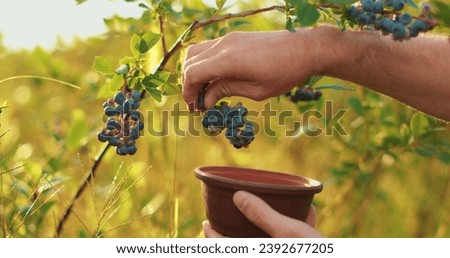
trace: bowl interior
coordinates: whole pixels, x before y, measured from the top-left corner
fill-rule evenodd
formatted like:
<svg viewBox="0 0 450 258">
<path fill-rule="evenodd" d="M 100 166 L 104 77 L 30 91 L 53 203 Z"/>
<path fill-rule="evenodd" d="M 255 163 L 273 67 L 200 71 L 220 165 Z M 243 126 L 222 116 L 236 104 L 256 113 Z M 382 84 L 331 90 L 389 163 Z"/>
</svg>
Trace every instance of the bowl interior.
<svg viewBox="0 0 450 258">
<path fill-rule="evenodd" d="M 200 167 L 196 169 L 196 176 L 203 181 L 211 183 L 217 183 L 235 185 L 246 185 L 261 188 L 269 188 L 291 190 L 305 190 L 322 189 L 321 183 L 316 180 L 300 176 L 293 175 L 262 170 L 234 167 L 206 166 L 208 167 Z"/>
</svg>

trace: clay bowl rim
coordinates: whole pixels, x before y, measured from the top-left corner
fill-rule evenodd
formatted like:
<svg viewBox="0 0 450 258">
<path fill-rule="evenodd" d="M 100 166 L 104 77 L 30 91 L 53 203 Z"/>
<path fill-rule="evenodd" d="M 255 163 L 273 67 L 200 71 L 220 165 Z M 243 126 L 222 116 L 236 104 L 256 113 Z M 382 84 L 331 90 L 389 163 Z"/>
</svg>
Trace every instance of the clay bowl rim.
<svg viewBox="0 0 450 258">
<path fill-rule="evenodd" d="M 291 194 L 305 195 L 313 193 L 313 194 L 320 193 L 323 188 L 323 184 L 317 180 L 303 176 L 260 169 L 247 168 L 234 166 L 200 166 L 195 169 L 195 176 L 206 184 L 212 184 L 237 190 L 247 190 L 264 193 Z M 206 170 L 221 170 L 219 169 L 235 170 L 239 170 L 244 173 L 258 173 L 282 176 L 286 181 L 306 183 L 305 181 L 311 185 L 309 186 L 305 186 L 295 185 L 297 186 L 263 183 L 253 182 L 229 178 L 207 172 Z M 286 178 L 293 178 L 291 180 Z"/>
</svg>

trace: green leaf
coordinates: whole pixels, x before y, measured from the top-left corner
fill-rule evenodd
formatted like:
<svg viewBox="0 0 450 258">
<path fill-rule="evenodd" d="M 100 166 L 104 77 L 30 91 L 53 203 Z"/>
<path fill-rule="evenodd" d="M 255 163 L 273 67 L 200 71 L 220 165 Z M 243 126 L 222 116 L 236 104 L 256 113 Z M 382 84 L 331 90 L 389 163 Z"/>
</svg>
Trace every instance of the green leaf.
<svg viewBox="0 0 450 258">
<path fill-rule="evenodd" d="M 87 1 L 88 0 L 76 0 L 77 4 L 79 5 Z"/>
<path fill-rule="evenodd" d="M 145 90 L 149 93 L 152 98 L 158 102 L 161 102 L 162 100 L 162 92 L 159 90 L 155 88 L 147 88 L 146 86 Z"/>
<path fill-rule="evenodd" d="M 336 90 L 355 91 L 355 89 L 353 88 L 351 88 L 339 85 L 325 85 L 321 86 L 315 87 L 316 90 L 331 89 Z"/>
<path fill-rule="evenodd" d="M 309 78 L 304 82 L 304 85 L 306 85 L 310 87 L 312 87 L 318 83 L 323 77 L 324 76 L 313 76 Z"/>
<path fill-rule="evenodd" d="M 153 74 L 151 74 L 147 76 L 142 80 L 142 84 L 144 85 L 145 89 L 150 88 L 156 88 L 160 86 L 161 86 L 167 82 L 171 74 L 168 72 L 162 71 L 158 71 Z"/>
<path fill-rule="evenodd" d="M 226 1 L 227 0 L 216 0 L 216 3 L 218 10 L 221 10 L 223 7 Z"/>
<path fill-rule="evenodd" d="M 347 102 L 352 108 L 352 109 L 356 111 L 356 112 L 359 116 L 363 116 L 364 114 L 364 108 L 361 103 L 360 99 L 356 97 L 351 97 Z"/>
<path fill-rule="evenodd" d="M 114 92 L 120 89 L 122 86 L 124 82 L 124 80 L 123 75 L 119 74 L 115 74 L 110 83 L 110 90 Z"/>
<path fill-rule="evenodd" d="M 130 56 L 125 56 L 127 57 L 123 57 L 120 61 L 120 63 L 119 61 L 120 65 L 129 64 L 135 63 L 136 61 L 136 59 L 135 58 Z"/>
<path fill-rule="evenodd" d="M 293 24 L 291 17 L 288 17 L 286 23 L 285 29 L 291 32 L 295 32 L 296 30 Z"/>
<path fill-rule="evenodd" d="M 148 6 L 143 3 L 139 3 L 139 5 L 138 6 L 145 9 L 150 9 Z"/>
<path fill-rule="evenodd" d="M 320 14 L 319 12 L 314 5 L 309 4 L 306 0 L 300 0 L 296 5 L 296 9 L 295 7 L 298 22 L 299 22 L 301 26 L 305 27 L 315 25 L 319 18 L 320 18 Z"/>
<path fill-rule="evenodd" d="M 141 54 L 145 54 L 147 52 L 161 39 L 161 35 L 149 31 L 147 32 L 141 36 L 137 34 L 134 34 L 131 39 L 130 43 L 130 47 L 134 57 L 138 58 Z"/>
<path fill-rule="evenodd" d="M 420 136 L 424 134 L 427 130 L 429 126 L 429 122 L 426 116 L 418 112 L 412 116 L 412 117 L 410 121 L 410 129 L 413 135 L 416 136 Z"/>
<path fill-rule="evenodd" d="M 354 3 L 358 1 L 359 0 L 324 0 L 324 3 L 335 5 L 340 5 L 340 6 L 353 4 Z"/>
<path fill-rule="evenodd" d="M 416 3 L 412 0 L 406 0 L 406 4 L 414 8 L 415 9 L 419 9 L 419 8 Z"/>
<path fill-rule="evenodd" d="M 168 83 L 164 89 L 163 95 L 167 96 L 176 95 L 180 94 L 182 91 L 182 85 L 180 84 Z"/>
<path fill-rule="evenodd" d="M 441 1 L 432 1 L 433 4 L 435 8 L 433 9 L 436 17 L 442 24 L 449 27 L 450 25 L 450 4 L 447 4 Z"/>
<path fill-rule="evenodd" d="M 107 59 L 107 58 L 100 56 L 96 56 L 95 59 L 94 63 L 92 68 L 96 71 L 102 74 L 107 75 L 113 75 L 114 73 L 114 69 L 112 64 Z"/>
<path fill-rule="evenodd" d="M 124 64 L 123 63 L 120 67 L 115 70 L 116 75 L 117 74 L 119 74 L 123 75 L 128 73 L 129 69 L 128 65 Z"/>
<path fill-rule="evenodd" d="M 72 149 L 76 148 L 84 144 L 80 141 L 89 134 L 89 130 L 85 120 L 81 120 L 74 123 L 70 128 L 67 134 L 66 139 L 68 146 Z"/>
</svg>

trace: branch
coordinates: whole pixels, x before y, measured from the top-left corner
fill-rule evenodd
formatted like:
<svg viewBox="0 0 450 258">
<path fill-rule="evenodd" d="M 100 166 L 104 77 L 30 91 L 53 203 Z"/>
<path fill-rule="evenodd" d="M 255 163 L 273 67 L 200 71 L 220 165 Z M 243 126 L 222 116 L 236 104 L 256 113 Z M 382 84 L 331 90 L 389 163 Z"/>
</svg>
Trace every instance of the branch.
<svg viewBox="0 0 450 258">
<path fill-rule="evenodd" d="M 168 52 L 166 44 L 166 41 L 164 31 L 164 19 L 162 15 L 158 15 L 159 20 L 159 24 L 160 32 L 162 36 L 161 37 L 163 52 L 165 56 Z"/>
<path fill-rule="evenodd" d="M 202 22 L 198 22 L 195 26 L 192 27 L 192 31 L 193 31 L 199 28 L 204 27 L 210 24 L 226 20 L 237 18 L 241 18 L 257 14 L 274 10 L 279 9 L 285 10 L 285 6 L 278 5 L 274 5 L 265 8 L 259 9 L 250 10 L 239 13 L 233 14 L 229 14 L 220 16 L 216 16 L 212 17 L 209 19 Z"/>
</svg>

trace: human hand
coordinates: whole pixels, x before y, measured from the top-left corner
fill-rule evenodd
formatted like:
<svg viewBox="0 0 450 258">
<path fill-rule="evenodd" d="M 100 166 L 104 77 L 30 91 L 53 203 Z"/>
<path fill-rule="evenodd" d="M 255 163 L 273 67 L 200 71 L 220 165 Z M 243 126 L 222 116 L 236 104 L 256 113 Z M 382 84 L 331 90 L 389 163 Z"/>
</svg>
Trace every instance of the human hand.
<svg viewBox="0 0 450 258">
<path fill-rule="evenodd" d="M 241 96 L 256 100 L 261 100 L 283 94 L 294 87 L 298 83 L 303 81 L 315 74 L 319 73 L 323 65 L 317 56 L 325 51 L 320 47 L 324 33 L 310 33 L 314 29 L 300 29 L 294 33 L 286 31 L 264 32 L 235 32 L 228 34 L 224 37 L 190 46 L 187 51 L 183 75 L 183 96 L 191 111 L 198 108 L 196 102 L 200 91 L 205 83 L 209 84 L 205 97 L 205 108 L 212 108 L 222 97 Z"/>
<path fill-rule="evenodd" d="M 323 235 L 314 229 L 316 217 L 315 210 L 313 206 L 310 208 L 305 222 L 294 219 L 281 214 L 274 210 L 260 198 L 250 193 L 242 191 L 238 191 L 233 195 L 233 200 L 238 209 L 254 224 L 269 234 L 270 236 L 278 238 L 306 238 L 323 237 Z M 225 237 L 212 228 L 208 221 L 204 221 L 203 225 L 205 236 L 209 238 L 212 238 Z"/>
</svg>

